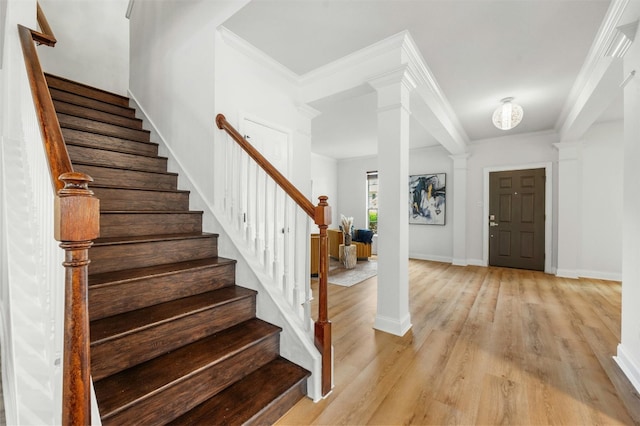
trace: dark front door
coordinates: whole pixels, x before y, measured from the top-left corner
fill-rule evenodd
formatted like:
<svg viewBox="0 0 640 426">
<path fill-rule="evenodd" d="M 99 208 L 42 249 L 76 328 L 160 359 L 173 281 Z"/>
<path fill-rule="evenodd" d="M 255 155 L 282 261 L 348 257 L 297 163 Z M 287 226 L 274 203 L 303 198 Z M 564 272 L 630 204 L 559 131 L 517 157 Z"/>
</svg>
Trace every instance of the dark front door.
<svg viewBox="0 0 640 426">
<path fill-rule="evenodd" d="M 545 169 L 530 169 L 499 172 L 490 172 L 489 241 L 489 265 L 498 266 L 544 271 L 545 203 Z"/>
</svg>

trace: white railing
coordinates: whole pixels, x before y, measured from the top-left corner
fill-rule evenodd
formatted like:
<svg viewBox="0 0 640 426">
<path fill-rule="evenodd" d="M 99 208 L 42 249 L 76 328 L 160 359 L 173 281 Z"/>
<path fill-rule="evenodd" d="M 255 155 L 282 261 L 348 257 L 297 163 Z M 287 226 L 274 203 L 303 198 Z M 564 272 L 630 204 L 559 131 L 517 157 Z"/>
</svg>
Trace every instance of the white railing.
<svg viewBox="0 0 640 426">
<path fill-rule="evenodd" d="M 242 246 L 248 248 L 260 275 L 264 277 L 269 290 L 277 292 L 287 305 L 286 315 L 295 317 L 296 324 L 305 332 L 308 343 L 312 343 L 318 350 L 321 358 L 320 377 L 318 381 L 321 395 L 327 395 L 332 387 L 332 363 L 331 324 L 328 318 L 327 278 L 328 274 L 328 251 L 327 228 L 331 221 L 331 210 L 325 195 L 320 197 L 316 206 L 305 196 L 226 120 L 223 114 L 217 114 L 216 121 L 218 128 L 227 132 L 228 137 L 223 139 L 222 155 L 216 157 L 223 159 L 223 164 L 216 164 L 224 173 L 225 179 L 221 191 L 223 198 L 222 216 L 228 221 L 231 231 L 240 236 Z M 319 227 L 318 284 L 318 314 L 311 334 L 311 297 L 309 261 L 310 257 L 309 241 L 310 236 L 309 217 Z"/>
<path fill-rule="evenodd" d="M 271 285 L 279 291 L 286 300 L 290 308 L 308 331 L 312 329 L 310 306 L 311 296 L 310 280 L 308 278 L 308 266 L 302 257 L 296 255 L 296 250 L 300 250 L 300 245 L 308 252 L 307 240 L 310 233 L 309 221 L 306 213 L 297 208 L 294 201 L 228 135 L 224 140 L 222 150 L 222 166 L 225 170 L 224 177 L 223 200 L 224 218 L 249 249 L 262 269 L 263 274 L 271 279 Z"/>
</svg>

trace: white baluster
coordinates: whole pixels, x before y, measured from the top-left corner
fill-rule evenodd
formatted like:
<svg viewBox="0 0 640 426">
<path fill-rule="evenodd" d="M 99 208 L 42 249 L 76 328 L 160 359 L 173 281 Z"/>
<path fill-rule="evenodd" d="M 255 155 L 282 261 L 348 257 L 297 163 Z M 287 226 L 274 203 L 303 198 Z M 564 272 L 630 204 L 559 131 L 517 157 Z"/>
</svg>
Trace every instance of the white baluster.
<svg viewBox="0 0 640 426">
<path fill-rule="evenodd" d="M 250 239 L 249 233 L 249 229 L 248 222 L 249 224 L 248 211 L 248 176 L 250 168 L 250 164 L 251 160 L 248 155 L 244 154 L 243 159 L 241 166 L 241 179 L 242 179 L 240 187 L 241 187 L 241 213 L 239 218 L 241 225 L 241 234 L 246 242 Z"/>
<path fill-rule="evenodd" d="M 232 141 L 231 141 L 230 137 L 225 137 L 222 146 L 222 154 L 223 164 L 218 164 L 219 167 L 223 167 L 224 173 L 224 191 L 223 210 L 228 220 L 229 216 L 229 179 L 230 167 L 228 167 L 230 160 L 229 153 Z M 220 160 L 217 161 L 220 163 Z"/>
<path fill-rule="evenodd" d="M 274 218 L 271 217 L 272 209 L 271 205 L 274 203 L 273 198 L 276 190 L 270 191 L 271 187 L 275 189 L 275 181 L 268 179 L 265 175 L 264 184 L 264 196 L 265 200 L 264 207 L 264 251 L 263 262 L 267 275 L 271 275 L 271 270 L 269 261 L 271 256 L 270 252 L 271 246 L 270 242 L 273 232 L 269 233 L 270 227 L 274 226 L 273 223 Z"/>
<path fill-rule="evenodd" d="M 238 183 L 237 166 L 239 162 L 239 148 L 235 143 L 232 149 L 231 186 L 231 221 L 234 228 L 237 224 L 236 217 L 238 210 L 237 187 Z"/>
<path fill-rule="evenodd" d="M 261 177 L 264 172 L 263 172 L 261 168 L 256 168 L 255 183 L 255 212 L 256 232 L 255 239 L 254 243 L 255 245 L 254 249 L 259 261 L 261 260 L 261 235 L 263 224 L 263 219 L 261 216 L 262 199 L 264 198 L 261 193 Z"/>
<path fill-rule="evenodd" d="M 282 197 L 283 191 L 276 185 L 274 189 L 273 218 L 274 227 L 273 232 L 273 263 L 272 267 L 274 280 L 277 282 L 279 278 L 280 265 L 279 264 L 281 260 L 280 251 L 281 248 L 280 239 L 282 235 L 282 227 L 281 225 L 279 211 L 282 207 Z"/>
<path fill-rule="evenodd" d="M 310 254 L 311 250 L 310 245 L 310 228 L 311 220 L 307 217 L 305 217 L 305 251 L 304 284 L 304 299 L 302 316 L 306 329 L 310 331 L 311 321 L 311 300 L 312 298 L 310 272 Z"/>
<path fill-rule="evenodd" d="M 290 266 L 289 257 L 290 246 L 289 237 L 289 229 L 290 221 L 289 219 L 290 215 L 289 210 L 290 198 L 285 195 L 284 212 L 284 219 L 283 252 L 283 261 L 282 259 L 283 269 L 282 290 L 284 295 L 288 298 L 290 280 L 289 282 L 289 264 Z"/>
<path fill-rule="evenodd" d="M 247 167 L 247 186 L 246 190 L 247 198 L 247 211 L 246 215 L 247 225 L 247 241 L 252 251 L 255 247 L 254 237 L 255 221 L 255 206 L 256 202 L 255 195 L 255 189 L 253 185 L 255 173 L 256 173 L 256 164 L 251 160 Z"/>
</svg>

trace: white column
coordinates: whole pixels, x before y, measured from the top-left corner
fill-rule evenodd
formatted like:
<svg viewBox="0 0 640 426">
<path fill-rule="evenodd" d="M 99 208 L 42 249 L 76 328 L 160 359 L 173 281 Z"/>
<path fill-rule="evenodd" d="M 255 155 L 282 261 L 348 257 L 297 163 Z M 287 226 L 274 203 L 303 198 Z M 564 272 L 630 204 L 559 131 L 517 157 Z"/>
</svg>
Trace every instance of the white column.
<svg viewBox="0 0 640 426">
<path fill-rule="evenodd" d="M 467 194 L 467 160 L 469 156 L 468 153 L 449 156 L 453 161 L 453 170 L 452 185 L 447 182 L 447 198 L 453 202 L 451 204 L 447 203 L 447 210 L 452 218 L 453 228 L 453 242 L 452 265 L 467 266 L 466 243 L 466 214 L 467 210 L 466 206 Z"/>
<path fill-rule="evenodd" d="M 640 123 L 638 119 L 640 112 L 640 76 L 636 75 L 624 88 L 624 159 L 623 182 L 623 228 L 622 277 L 621 341 L 617 348 L 617 353 L 615 360 L 638 392 L 640 392 L 640 312 L 638 308 L 640 299 L 640 192 L 638 188 L 640 180 Z M 640 71 L 640 45 L 636 42 L 631 47 L 624 59 L 624 71 L 626 76 L 634 70 Z"/>
<path fill-rule="evenodd" d="M 579 161 L 581 142 L 561 142 L 553 145 L 559 150 L 558 167 L 558 260 L 556 275 L 560 277 L 577 278 L 579 266 L 580 228 L 580 221 L 581 217 L 579 213 L 580 191 L 579 180 L 580 176 Z"/>
<path fill-rule="evenodd" d="M 408 200 L 410 105 L 410 93 L 416 86 L 405 66 L 369 82 L 377 90 L 378 108 L 378 133 L 379 211 L 378 234 L 378 303 L 374 328 L 389 333 L 402 336 L 411 328 L 409 305 L 408 259 Z"/>
</svg>

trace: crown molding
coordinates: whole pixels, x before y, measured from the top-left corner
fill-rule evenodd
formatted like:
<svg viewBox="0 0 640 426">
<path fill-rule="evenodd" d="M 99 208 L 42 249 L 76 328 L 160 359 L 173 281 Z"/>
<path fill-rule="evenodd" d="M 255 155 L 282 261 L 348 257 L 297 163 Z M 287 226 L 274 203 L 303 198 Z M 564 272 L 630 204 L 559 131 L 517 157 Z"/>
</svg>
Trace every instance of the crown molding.
<svg viewBox="0 0 640 426">
<path fill-rule="evenodd" d="M 312 107 L 307 104 L 299 104 L 298 107 L 298 111 L 305 117 L 311 120 L 312 119 L 320 115 L 321 113 L 322 112 Z"/>
<path fill-rule="evenodd" d="M 613 59 L 605 56 L 618 31 L 616 28 L 620 23 L 626 8 L 631 0 L 613 0 L 602 23 L 585 61 L 571 89 L 555 125 L 556 131 L 560 132 L 578 101 L 587 85 L 594 83 L 593 79 L 599 79 L 599 75 L 598 70 L 609 65 Z"/>
<path fill-rule="evenodd" d="M 269 56 L 259 49 L 224 26 L 220 26 L 218 29 L 223 41 L 229 46 L 253 60 L 259 63 L 282 77 L 293 84 L 298 85 L 300 80 L 299 76 L 288 68 Z"/>
<path fill-rule="evenodd" d="M 438 118 L 454 141 L 462 147 L 466 147 L 470 140 L 459 119 L 445 95 L 412 37 L 409 32 L 405 32 L 404 41 L 402 45 L 403 53 L 407 56 L 412 73 L 415 77 L 417 86 L 421 88 L 419 92 L 423 99 Z M 424 89 L 428 91 L 430 99 L 425 99 Z M 438 114 L 437 109 L 444 114 Z"/>
<path fill-rule="evenodd" d="M 401 48 L 408 33 L 409 32 L 405 30 L 401 32 L 368 46 L 313 70 L 306 73 L 300 76 L 300 84 L 309 84 L 338 73 L 372 59 L 396 51 Z"/>
<path fill-rule="evenodd" d="M 381 84 L 388 78 L 393 79 L 402 73 L 402 81 L 410 91 L 417 89 L 420 97 L 427 105 L 439 122 L 438 134 L 446 134 L 445 141 L 440 141 L 453 153 L 465 152 L 469 138 L 455 113 L 409 32 L 405 30 L 318 68 L 302 75 L 298 75 L 222 25 L 219 30 L 223 40 L 226 44 L 278 74 L 299 88 L 307 87 L 335 77 L 337 79 L 343 78 L 345 70 L 358 69 L 358 83 Z M 364 70 L 372 60 L 379 60 L 376 65 L 378 73 L 374 75 L 364 75 Z M 372 71 L 369 67 L 368 72 Z"/>
</svg>

